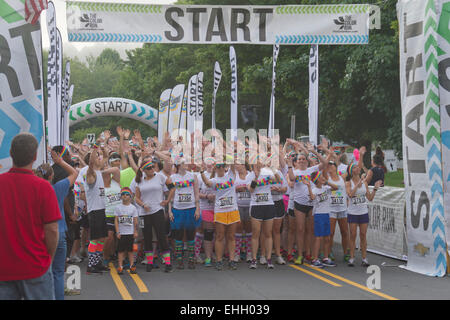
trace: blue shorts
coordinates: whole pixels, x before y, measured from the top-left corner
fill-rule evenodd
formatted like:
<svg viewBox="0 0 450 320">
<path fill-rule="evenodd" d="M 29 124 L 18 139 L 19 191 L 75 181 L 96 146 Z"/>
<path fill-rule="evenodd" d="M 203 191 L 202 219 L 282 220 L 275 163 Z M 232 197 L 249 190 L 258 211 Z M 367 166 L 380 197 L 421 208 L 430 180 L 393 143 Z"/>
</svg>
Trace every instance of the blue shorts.
<svg viewBox="0 0 450 320">
<path fill-rule="evenodd" d="M 314 233 L 315 237 L 320 237 L 329 236 L 330 234 L 330 223 L 329 214 L 325 214 L 321 213 L 317 214 L 318 213 L 314 214 Z"/>
<path fill-rule="evenodd" d="M 196 208 L 192 208 L 188 209 L 180 210 L 173 208 L 172 207 L 172 212 L 175 220 L 170 222 L 170 226 L 172 230 L 193 229 L 195 229 L 201 226 L 201 219 L 200 217 L 197 221 L 195 218 L 195 212 Z"/>
<path fill-rule="evenodd" d="M 347 219 L 348 219 L 348 223 L 364 224 L 368 224 L 369 222 L 369 216 L 367 212 L 366 214 L 360 215 L 356 215 L 348 214 Z"/>
</svg>

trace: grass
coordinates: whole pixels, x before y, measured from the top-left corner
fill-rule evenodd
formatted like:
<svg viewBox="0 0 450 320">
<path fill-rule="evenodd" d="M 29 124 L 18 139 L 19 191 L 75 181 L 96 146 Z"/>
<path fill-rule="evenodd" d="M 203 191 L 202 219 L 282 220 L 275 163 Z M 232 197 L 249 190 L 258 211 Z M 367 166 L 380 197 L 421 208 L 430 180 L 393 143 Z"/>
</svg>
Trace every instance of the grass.
<svg viewBox="0 0 450 320">
<path fill-rule="evenodd" d="M 384 182 L 385 186 L 399 187 L 403 188 L 405 187 L 404 183 L 404 179 L 403 170 L 399 170 L 395 172 L 387 172 L 385 175 L 385 180 Z"/>
</svg>

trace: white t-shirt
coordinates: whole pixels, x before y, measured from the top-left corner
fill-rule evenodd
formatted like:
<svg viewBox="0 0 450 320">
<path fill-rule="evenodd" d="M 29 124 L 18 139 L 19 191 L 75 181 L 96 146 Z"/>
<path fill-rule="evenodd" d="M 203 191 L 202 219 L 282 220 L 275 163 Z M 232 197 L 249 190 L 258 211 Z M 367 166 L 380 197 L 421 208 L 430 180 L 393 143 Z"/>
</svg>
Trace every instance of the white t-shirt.
<svg viewBox="0 0 450 320">
<path fill-rule="evenodd" d="M 238 210 L 237 203 L 237 199 L 235 187 L 235 175 L 233 171 L 229 170 L 223 177 L 215 177 L 212 179 L 210 179 L 216 192 L 215 204 L 214 209 L 215 212 L 227 212 L 234 211 Z"/>
<path fill-rule="evenodd" d="M 237 203 L 238 207 L 248 207 L 250 206 L 251 198 L 250 191 L 248 190 L 248 186 L 251 182 L 250 176 L 250 172 L 247 172 L 246 178 L 242 179 L 240 178 L 239 174 L 236 175 L 235 184 L 236 187 L 240 187 L 245 186 L 245 191 L 236 191 L 237 199 Z"/>
<path fill-rule="evenodd" d="M 81 220 L 82 216 L 81 214 L 85 209 L 86 205 L 84 200 L 81 200 L 80 195 L 81 197 L 81 185 L 80 183 L 76 181 L 74 184 L 74 197 L 75 205 L 78 209 L 79 210 L 79 214 L 77 220 L 77 221 Z"/>
<path fill-rule="evenodd" d="M 284 176 L 280 170 L 277 170 L 276 174 L 277 173 L 282 181 L 282 183 L 277 183 L 271 186 L 276 186 L 284 188 L 285 187 L 287 187 L 287 182 Z M 276 191 L 271 191 L 273 201 L 278 201 L 283 200 L 283 193 Z"/>
<path fill-rule="evenodd" d="M 309 193 L 307 185 L 302 182 L 300 178 L 302 176 L 306 176 L 311 177 L 311 174 L 319 170 L 319 165 L 318 165 L 307 168 L 306 170 L 298 170 L 300 169 L 293 170 L 293 174 L 295 175 L 296 179 L 293 190 L 290 195 L 294 201 L 301 205 L 313 206 L 313 204 L 309 197 Z"/>
<path fill-rule="evenodd" d="M 96 176 L 96 180 L 94 184 L 90 185 L 85 180 L 85 189 L 87 204 L 87 213 L 91 212 L 95 210 L 100 210 L 105 209 L 106 200 L 105 197 L 105 192 L 104 183 L 101 171 L 95 171 Z"/>
<path fill-rule="evenodd" d="M 188 209 L 196 207 L 195 202 L 194 185 L 195 177 L 194 173 L 190 172 L 186 172 L 184 176 L 182 176 L 179 174 L 172 174 L 171 179 L 175 186 L 175 192 L 173 204 L 173 208 L 180 210 Z"/>
<path fill-rule="evenodd" d="M 325 185 L 320 188 L 319 188 L 315 186 L 312 187 L 312 192 L 315 196 L 315 198 L 313 202 L 314 204 L 314 211 L 313 209 L 314 214 L 325 214 L 330 213 L 330 208 L 331 200 L 330 196 L 331 192 L 331 187 L 327 185 Z"/>
<path fill-rule="evenodd" d="M 143 216 L 153 214 L 159 211 L 164 208 L 160 204 L 164 199 L 164 187 L 166 183 L 167 178 L 164 174 L 156 173 L 152 178 L 148 180 L 143 178 L 140 183 L 136 184 L 136 187 L 139 188 L 142 202 L 150 208 L 150 212 L 146 212 L 142 207 L 138 215 Z"/>
<path fill-rule="evenodd" d="M 368 210 L 366 194 L 367 190 L 365 184 L 363 183 L 357 190 L 354 196 L 350 198 L 349 199 L 348 214 L 355 215 L 363 215 L 369 212 L 368 211 Z M 353 190 L 355 186 L 355 185 L 352 180 L 351 183 L 351 189 Z"/>
<path fill-rule="evenodd" d="M 137 210 L 135 206 L 131 204 L 127 205 L 125 205 L 121 203 L 115 208 L 114 215 L 118 217 L 118 223 L 119 233 L 122 235 L 130 235 L 134 234 L 134 227 L 133 218 L 137 218 L 138 217 Z"/>
<path fill-rule="evenodd" d="M 290 186 L 288 184 L 288 189 L 286 194 L 289 195 L 288 206 L 288 210 L 291 209 L 293 210 L 294 208 L 294 203 L 292 190 Z"/>
<path fill-rule="evenodd" d="M 338 174 L 341 175 L 345 174 L 347 171 L 348 165 L 342 164 L 343 163 L 339 164 L 337 168 L 338 170 Z"/>
<path fill-rule="evenodd" d="M 122 203 L 121 196 L 121 188 L 119 183 L 118 183 L 113 179 L 111 179 L 111 184 L 109 188 L 105 188 L 105 213 L 106 217 L 114 217 L 114 213 L 115 209 L 116 206 Z"/>
<path fill-rule="evenodd" d="M 200 193 L 209 195 L 210 194 L 215 194 L 215 192 L 214 188 L 210 188 L 204 183 L 202 178 L 201 177 L 201 173 L 196 173 L 197 175 L 197 179 L 199 183 L 199 189 Z M 214 209 L 214 201 L 211 201 L 206 198 L 200 198 L 199 201 L 200 206 L 200 210 L 208 210 L 213 211 Z M 209 179 L 211 175 L 212 174 L 204 170 L 204 173 L 205 177 Z"/>
<path fill-rule="evenodd" d="M 267 168 L 262 168 L 258 177 L 257 178 L 257 185 L 254 190 L 251 194 L 251 201 L 250 206 L 269 205 L 274 205 L 271 192 L 271 186 L 275 184 L 275 178 L 272 171 Z M 256 178 L 254 171 L 249 174 L 250 184 L 248 185 L 250 188 L 251 181 Z"/>
<path fill-rule="evenodd" d="M 339 212 L 346 211 L 347 209 L 347 197 L 345 183 L 344 179 L 342 177 L 338 176 L 339 177 L 339 181 L 335 181 L 330 177 L 328 180 L 329 183 L 335 184 L 339 188 L 336 190 L 332 190 L 331 193 L 331 212 Z"/>
</svg>

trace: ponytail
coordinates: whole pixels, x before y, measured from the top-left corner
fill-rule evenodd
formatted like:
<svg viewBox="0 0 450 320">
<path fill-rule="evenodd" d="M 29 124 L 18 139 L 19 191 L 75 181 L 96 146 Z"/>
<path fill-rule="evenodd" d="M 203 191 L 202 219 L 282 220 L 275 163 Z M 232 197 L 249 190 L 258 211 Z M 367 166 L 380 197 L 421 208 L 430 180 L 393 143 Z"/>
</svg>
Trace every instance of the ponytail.
<svg viewBox="0 0 450 320">
<path fill-rule="evenodd" d="M 140 168 L 139 167 L 136 173 L 135 182 L 139 184 L 140 183 L 141 183 L 143 175 L 142 169 Z"/>
</svg>

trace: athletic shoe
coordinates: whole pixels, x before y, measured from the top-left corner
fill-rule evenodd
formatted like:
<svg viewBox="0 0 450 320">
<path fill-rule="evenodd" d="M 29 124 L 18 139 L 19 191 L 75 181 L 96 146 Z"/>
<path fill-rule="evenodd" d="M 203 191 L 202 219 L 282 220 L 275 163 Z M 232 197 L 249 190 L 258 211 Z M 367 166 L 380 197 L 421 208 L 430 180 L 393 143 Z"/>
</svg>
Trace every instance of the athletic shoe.
<svg viewBox="0 0 450 320">
<path fill-rule="evenodd" d="M 216 268 L 218 271 L 222 271 L 223 269 L 223 262 L 221 261 L 217 261 L 216 264 Z"/>
<path fill-rule="evenodd" d="M 167 264 L 166 263 L 164 272 L 169 273 L 173 272 L 173 268 L 171 264 Z"/>
<path fill-rule="evenodd" d="M 288 262 L 290 263 L 294 262 L 294 258 L 292 254 L 288 254 L 287 257 Z"/>
<path fill-rule="evenodd" d="M 230 261 L 228 267 L 230 268 L 228 269 L 235 270 L 237 269 L 237 263 L 234 261 Z"/>
<path fill-rule="evenodd" d="M 100 263 L 96 265 L 96 269 L 97 268 L 101 271 L 110 271 L 110 268 L 101 263 Z"/>
<path fill-rule="evenodd" d="M 188 269 L 195 269 L 195 262 L 193 261 L 189 261 L 188 264 Z"/>
<path fill-rule="evenodd" d="M 119 267 L 117 268 L 117 272 L 119 275 L 123 275 L 123 268 Z"/>
<path fill-rule="evenodd" d="M 195 263 L 202 264 L 204 263 L 203 259 L 199 256 L 198 256 L 196 257 L 195 258 Z"/>
<path fill-rule="evenodd" d="M 233 258 L 233 262 L 238 263 L 240 260 L 240 256 L 239 255 L 235 255 L 234 260 Z"/>
<path fill-rule="evenodd" d="M 152 271 L 154 266 L 152 265 L 154 264 L 147 264 L 146 267 L 146 272 L 151 272 Z"/>
<path fill-rule="evenodd" d="M 103 272 L 96 267 L 94 266 L 91 267 L 87 267 L 87 271 L 86 272 L 87 274 L 96 273 L 101 273 Z"/>
<path fill-rule="evenodd" d="M 84 260 L 82 259 L 75 255 L 76 256 L 71 257 L 68 262 L 69 264 L 73 264 L 80 263 Z"/>
<path fill-rule="evenodd" d="M 276 259 L 276 263 L 280 265 L 285 265 L 286 263 L 282 256 L 278 256 Z"/>
<path fill-rule="evenodd" d="M 153 268 L 155 269 L 159 269 L 158 259 L 156 258 L 154 259 Z"/>
<path fill-rule="evenodd" d="M 369 267 L 370 265 L 367 259 L 363 259 L 361 265 L 364 267 Z"/>
<path fill-rule="evenodd" d="M 322 260 L 322 264 L 327 267 L 334 267 L 337 265 L 329 258 L 324 259 Z"/>
<path fill-rule="evenodd" d="M 322 260 L 324 258 L 324 254 L 322 253 L 323 252 L 319 253 L 319 260 Z"/>
<path fill-rule="evenodd" d="M 141 264 L 145 265 L 146 263 L 147 265 L 147 260 L 145 259 L 144 258 L 141 262 Z"/>
<path fill-rule="evenodd" d="M 270 258 L 267 262 L 267 268 L 270 269 L 274 269 L 274 266 L 271 259 Z"/>
<path fill-rule="evenodd" d="M 205 267 L 210 267 L 212 266 L 211 259 L 212 258 L 206 258 L 204 264 Z"/>
<path fill-rule="evenodd" d="M 319 259 L 314 259 L 316 260 L 313 260 L 311 265 L 312 267 L 323 268 L 324 266 L 320 261 Z"/>
<path fill-rule="evenodd" d="M 246 254 L 246 262 L 251 262 L 253 260 L 252 255 L 250 252 Z"/>
<path fill-rule="evenodd" d="M 263 265 L 267 264 L 267 260 L 266 257 L 262 256 L 260 258 L 260 264 Z"/>
<path fill-rule="evenodd" d="M 306 255 L 304 259 L 306 262 L 311 263 L 312 263 L 313 259 L 311 255 Z"/>
<path fill-rule="evenodd" d="M 177 269 L 183 270 L 184 268 L 184 264 L 182 260 L 180 260 L 177 264 Z"/>
<path fill-rule="evenodd" d="M 130 274 L 137 274 L 136 267 L 137 266 L 132 266 L 130 269 Z"/>
<path fill-rule="evenodd" d="M 329 258 L 334 261 L 335 261 L 335 258 L 333 253 L 331 252 L 330 251 Z"/>
<path fill-rule="evenodd" d="M 354 258 L 350 258 L 348 261 L 348 265 L 349 267 L 353 267 L 354 265 Z"/>
<path fill-rule="evenodd" d="M 256 269 L 257 268 L 257 264 L 255 259 L 254 258 L 251 262 L 250 266 L 248 267 L 251 269 Z"/>
<path fill-rule="evenodd" d="M 351 254 L 345 254 L 344 257 L 344 262 L 348 262 L 351 256 L 349 255 Z"/>
<path fill-rule="evenodd" d="M 294 264 L 299 265 L 303 264 L 303 256 L 298 256 L 298 257 L 294 262 Z"/>
</svg>

